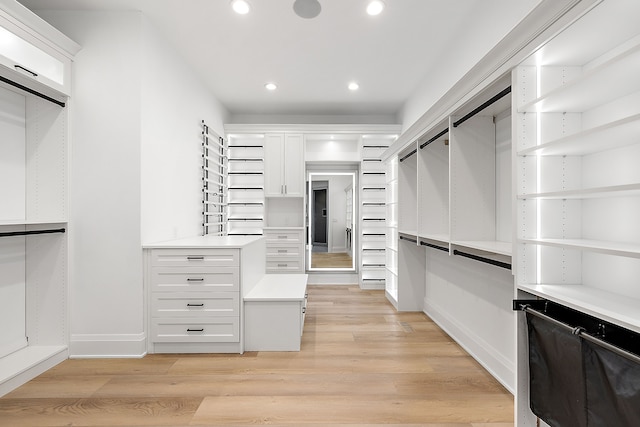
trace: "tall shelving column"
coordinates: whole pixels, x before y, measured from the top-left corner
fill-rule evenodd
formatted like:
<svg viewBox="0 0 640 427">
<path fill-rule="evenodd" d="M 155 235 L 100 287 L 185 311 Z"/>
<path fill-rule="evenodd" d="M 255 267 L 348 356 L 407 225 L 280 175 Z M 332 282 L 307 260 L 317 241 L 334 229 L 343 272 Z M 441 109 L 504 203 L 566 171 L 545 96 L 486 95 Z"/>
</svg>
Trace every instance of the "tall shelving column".
<svg viewBox="0 0 640 427">
<path fill-rule="evenodd" d="M 362 156 L 360 174 L 360 216 L 361 220 L 360 227 L 361 231 L 360 272 L 360 287 L 367 289 L 384 289 L 386 274 L 385 268 L 386 258 L 385 252 L 386 240 L 386 189 L 385 168 L 380 157 L 393 141 L 392 137 L 363 135 L 361 139 L 361 150 Z"/>
<path fill-rule="evenodd" d="M 419 241 L 417 236 L 418 208 L 417 201 L 418 187 L 417 142 L 398 154 L 398 203 L 397 278 L 397 290 L 396 299 L 389 298 L 398 311 L 422 311 L 423 307 L 425 291 L 425 277 L 426 270 L 424 249 L 419 246 Z"/>
<path fill-rule="evenodd" d="M 514 150 L 515 154 L 517 243 L 516 248 L 516 298 L 529 300 L 542 299 L 554 302 L 640 334 L 640 288 L 637 282 L 640 271 L 640 174 L 636 164 L 640 154 L 640 40 L 636 19 L 640 11 L 640 5 L 621 2 L 603 2 L 543 47 L 535 56 L 524 61 L 513 73 L 513 86 L 516 90 Z M 527 327 L 523 316 L 518 316 L 518 364 L 516 414 L 518 426 L 535 426 L 538 421 L 530 408 Z M 584 41 L 593 34 L 592 43 Z"/>
<path fill-rule="evenodd" d="M 72 60 L 81 47 L 17 2 L 1 2 L 0 7 L 0 29 L 4 41 L 0 45 L 0 120 L 0 158 L 3 162 L 0 171 L 0 304 L 0 397 L 67 358 L 69 353 L 69 327 L 68 230 L 70 226 L 68 214 L 69 194 L 69 110 L 67 102 L 71 92 Z M 25 75 L 18 68 L 33 70 L 34 76 Z"/>
<path fill-rule="evenodd" d="M 387 221 L 385 250 L 386 260 L 385 265 L 386 269 L 385 284 L 385 292 L 388 299 L 397 305 L 398 295 L 398 207 L 398 157 L 394 156 L 385 162 L 386 176 L 386 215 Z"/>
<path fill-rule="evenodd" d="M 228 235 L 262 235 L 265 217 L 264 178 L 264 134 L 248 134 L 244 135 L 228 135 L 228 198 L 227 207 Z"/>
</svg>

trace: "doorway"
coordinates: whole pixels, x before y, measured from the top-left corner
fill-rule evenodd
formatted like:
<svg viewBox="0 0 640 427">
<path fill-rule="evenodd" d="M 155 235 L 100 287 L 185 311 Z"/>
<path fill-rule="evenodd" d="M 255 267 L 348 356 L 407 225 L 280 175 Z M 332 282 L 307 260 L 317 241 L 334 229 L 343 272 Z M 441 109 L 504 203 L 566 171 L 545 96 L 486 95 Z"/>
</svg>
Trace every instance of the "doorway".
<svg viewBox="0 0 640 427">
<path fill-rule="evenodd" d="M 327 201 L 328 181 L 317 181 L 313 183 L 312 194 L 313 215 L 312 246 L 313 252 L 328 252 L 327 219 Z"/>
<path fill-rule="evenodd" d="M 340 171 L 326 171 L 310 172 L 308 176 L 307 205 L 307 225 L 308 229 L 306 265 L 308 271 L 355 271 L 355 262 L 352 250 L 356 233 L 353 229 L 355 221 L 355 198 L 353 188 L 355 188 L 357 171 L 350 170 Z"/>
</svg>

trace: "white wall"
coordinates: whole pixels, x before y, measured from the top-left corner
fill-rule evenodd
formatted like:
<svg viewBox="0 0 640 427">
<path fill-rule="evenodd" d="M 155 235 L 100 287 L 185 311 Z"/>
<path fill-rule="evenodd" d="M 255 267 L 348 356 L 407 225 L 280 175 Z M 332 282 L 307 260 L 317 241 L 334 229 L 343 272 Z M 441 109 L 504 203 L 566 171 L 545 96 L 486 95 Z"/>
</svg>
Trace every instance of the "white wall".
<svg viewBox="0 0 640 427">
<path fill-rule="evenodd" d="M 141 235 L 143 243 L 202 234 L 201 153 L 201 120 L 205 120 L 211 131 L 224 136 L 223 119 L 226 114 L 224 109 L 203 85 L 200 80 L 166 44 L 147 20 L 143 18 L 143 50 L 144 56 L 142 90 L 142 213 Z"/>
<path fill-rule="evenodd" d="M 71 136 L 70 241 L 71 355 L 76 357 L 111 356 L 142 356 L 146 350 L 145 319 L 141 239 L 160 240 L 199 232 L 200 199 L 199 184 L 194 175 L 200 173 L 200 119 L 207 119 L 218 133 L 222 131 L 223 112 L 214 99 L 183 64 L 182 59 L 163 42 L 139 12 L 40 11 L 37 13 L 82 46 L 74 65 Z M 195 182 L 192 190 L 178 187 Z"/>
<path fill-rule="evenodd" d="M 464 15 L 447 17 L 452 20 L 452 24 L 469 31 L 471 37 L 442 44 L 441 66 L 434 66 L 424 77 L 419 87 L 415 90 L 413 95 L 406 101 L 398 115 L 404 131 L 412 125 L 484 56 L 516 25 L 509 24 L 521 21 L 541 0 L 523 0 L 507 2 L 498 2 L 490 0 L 477 4 L 473 10 L 464 9 Z"/>
</svg>

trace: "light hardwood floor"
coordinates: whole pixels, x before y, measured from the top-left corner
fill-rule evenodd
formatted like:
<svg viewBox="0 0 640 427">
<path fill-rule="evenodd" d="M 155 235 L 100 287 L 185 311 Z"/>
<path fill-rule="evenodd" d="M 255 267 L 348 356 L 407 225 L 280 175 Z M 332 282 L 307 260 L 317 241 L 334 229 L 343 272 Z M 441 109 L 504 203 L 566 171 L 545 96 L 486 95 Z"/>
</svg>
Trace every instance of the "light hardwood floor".
<svg viewBox="0 0 640 427">
<path fill-rule="evenodd" d="M 352 268 L 352 257 L 347 253 L 333 253 L 319 252 L 315 252 L 311 254 L 312 260 L 312 268 Z"/>
<path fill-rule="evenodd" d="M 364 291 L 355 286 L 310 286 L 308 313 L 300 352 L 249 352 L 242 355 L 151 355 L 141 359 L 98 359 L 68 360 L 0 399 L 0 426 L 252 426 L 256 425 L 358 427 L 379 425 L 445 427 L 513 427 L 513 397 L 456 344 L 422 313 L 399 313 L 387 302 L 383 291 Z"/>
</svg>

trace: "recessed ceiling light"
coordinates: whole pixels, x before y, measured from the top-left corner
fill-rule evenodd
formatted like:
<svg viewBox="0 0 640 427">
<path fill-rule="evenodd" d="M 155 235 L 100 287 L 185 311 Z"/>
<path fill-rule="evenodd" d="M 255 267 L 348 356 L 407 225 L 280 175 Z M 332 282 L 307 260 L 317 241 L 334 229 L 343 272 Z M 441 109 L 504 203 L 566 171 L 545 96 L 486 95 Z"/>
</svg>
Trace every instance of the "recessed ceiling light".
<svg viewBox="0 0 640 427">
<path fill-rule="evenodd" d="M 236 13 L 244 15 L 250 12 L 251 7 L 248 1 L 246 0 L 232 0 L 231 5 L 233 9 Z"/>
<path fill-rule="evenodd" d="M 373 16 L 378 15 L 384 10 L 385 6 L 385 4 L 383 0 L 373 0 L 369 2 L 369 3 L 366 10 L 369 15 Z"/>
<path fill-rule="evenodd" d="M 355 91 L 359 89 L 359 84 L 355 82 L 352 82 L 348 84 L 348 89 L 352 91 Z"/>
<path fill-rule="evenodd" d="M 270 91 L 275 91 L 277 89 L 277 85 L 274 83 L 270 82 L 265 84 L 265 88 Z"/>
</svg>

